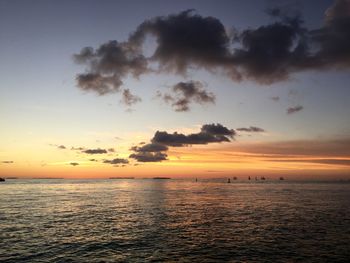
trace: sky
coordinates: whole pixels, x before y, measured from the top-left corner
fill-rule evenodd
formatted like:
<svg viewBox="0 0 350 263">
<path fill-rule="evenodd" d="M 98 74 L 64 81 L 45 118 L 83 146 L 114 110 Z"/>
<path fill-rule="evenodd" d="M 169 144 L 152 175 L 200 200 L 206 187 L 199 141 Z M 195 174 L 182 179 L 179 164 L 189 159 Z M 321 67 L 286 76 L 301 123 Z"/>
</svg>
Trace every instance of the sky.
<svg viewBox="0 0 350 263">
<path fill-rule="evenodd" d="M 350 88 L 350 0 L 278 1 L 271 0 L 219 1 L 39 1 L 0 0 L 0 177 L 26 177 L 103 178 L 123 176 L 144 177 L 161 176 L 195 178 L 264 176 L 273 179 L 282 176 L 293 179 L 350 179 Z"/>
</svg>

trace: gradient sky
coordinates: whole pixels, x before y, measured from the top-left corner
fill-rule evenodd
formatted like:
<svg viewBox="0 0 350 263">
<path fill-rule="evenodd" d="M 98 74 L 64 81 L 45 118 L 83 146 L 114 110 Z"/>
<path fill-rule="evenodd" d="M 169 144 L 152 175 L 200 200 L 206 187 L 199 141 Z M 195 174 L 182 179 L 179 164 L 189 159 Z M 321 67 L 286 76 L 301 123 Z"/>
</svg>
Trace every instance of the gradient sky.
<svg viewBox="0 0 350 263">
<path fill-rule="evenodd" d="M 350 178 L 350 73 L 350 49 L 329 49 L 330 44 L 349 43 L 350 29 L 339 29 L 340 21 L 350 26 L 350 1 L 303 1 L 146 1 L 12 1 L 0 0 L 0 176 L 33 177 L 102 178 L 114 176 L 150 177 L 155 176 L 187 177 L 266 176 L 273 178 L 284 176 L 288 178 L 309 179 L 325 178 L 329 179 Z M 172 17 L 179 20 L 182 12 L 191 9 L 196 10 L 183 16 L 190 18 L 196 16 L 199 20 L 213 17 L 223 25 L 230 40 L 228 63 L 216 58 L 212 60 L 203 57 L 189 58 L 185 74 L 177 74 L 175 61 L 168 70 L 161 69 L 163 57 L 152 57 L 159 44 L 158 34 L 162 34 L 155 21 L 168 21 Z M 235 48 L 243 50 L 244 32 L 257 33 L 260 27 L 278 23 L 294 29 L 291 20 L 297 16 L 310 39 L 320 32 L 322 36 L 315 39 L 309 55 L 304 54 L 300 62 L 290 65 L 290 59 L 282 61 L 278 68 L 286 67 L 287 76 L 270 77 L 276 72 L 264 72 L 263 78 L 249 71 L 258 58 L 252 57 L 240 59 L 235 58 Z M 112 39 L 130 46 L 130 37 L 146 19 L 154 35 L 145 30 L 146 37 L 141 47 L 150 69 L 136 77 L 129 73 L 135 68 L 129 67 L 126 74 L 112 71 L 120 66 L 115 61 L 111 72 L 119 75 L 124 85 L 113 87 L 113 91 L 98 95 L 99 87 L 87 87 L 90 83 L 77 81 L 84 74 L 101 72 L 99 67 L 91 68 L 88 62 L 77 63 L 77 56 L 86 60 L 80 52 L 85 47 L 92 47 L 94 51 Z M 206 123 L 215 128 L 224 128 L 231 132 L 223 135 L 202 130 L 212 141 L 192 143 L 186 136 L 199 133 Z M 183 134 L 188 142 L 176 147 L 154 137 L 157 131 L 163 131 L 174 138 L 174 132 Z M 191 89 L 198 93 L 187 96 L 189 110 L 180 111 L 174 104 L 186 89 Z M 234 67 L 242 71 L 242 80 L 230 78 L 226 71 Z M 142 145 L 164 145 L 168 150 L 144 151 Z M 131 101 L 122 100 L 125 89 L 131 92 Z M 148 158 L 148 163 L 132 156 L 136 153 Z M 296 37 L 288 52 L 298 44 Z M 203 99 L 203 94 L 215 99 L 211 101 Z M 272 60 L 263 61 L 263 65 L 274 64 Z M 271 49 L 272 54 L 279 47 L 276 43 Z M 188 47 L 174 47 L 180 52 Z M 335 38 L 330 32 L 338 32 Z M 158 161 L 149 161 L 150 156 Z M 93 59 L 101 59 L 95 54 Z M 274 13 L 267 10 L 279 10 Z"/>
</svg>

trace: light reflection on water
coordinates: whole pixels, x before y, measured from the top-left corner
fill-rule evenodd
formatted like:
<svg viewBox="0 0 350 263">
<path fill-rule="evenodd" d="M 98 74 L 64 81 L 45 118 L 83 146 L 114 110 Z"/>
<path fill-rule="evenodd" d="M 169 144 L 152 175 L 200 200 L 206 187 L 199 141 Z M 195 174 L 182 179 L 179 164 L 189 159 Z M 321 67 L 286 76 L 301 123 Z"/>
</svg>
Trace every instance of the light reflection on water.
<svg viewBox="0 0 350 263">
<path fill-rule="evenodd" d="M 300 261 L 325 262 L 346 261 L 350 256 L 350 184 L 304 183 L 281 182 L 275 183 L 243 183 L 197 182 L 182 180 L 8 180 L 0 186 L 0 262 L 108 262 L 125 261 L 130 262 L 161 261 L 202 262 L 237 262 L 241 261 L 258 262 L 291 262 Z"/>
</svg>

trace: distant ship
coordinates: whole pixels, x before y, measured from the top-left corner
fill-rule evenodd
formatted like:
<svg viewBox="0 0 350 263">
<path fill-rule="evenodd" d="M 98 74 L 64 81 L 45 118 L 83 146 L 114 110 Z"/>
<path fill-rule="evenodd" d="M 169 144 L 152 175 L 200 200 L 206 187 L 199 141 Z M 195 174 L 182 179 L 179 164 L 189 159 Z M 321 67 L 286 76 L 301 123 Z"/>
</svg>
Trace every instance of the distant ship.
<svg viewBox="0 0 350 263">
<path fill-rule="evenodd" d="M 152 179 L 160 180 L 164 180 L 171 179 L 170 177 L 153 177 Z"/>
<path fill-rule="evenodd" d="M 284 178 L 282 177 L 280 177 L 279 180 L 284 180 Z"/>
<path fill-rule="evenodd" d="M 266 180 L 266 178 L 265 177 L 261 177 L 261 180 Z"/>
<path fill-rule="evenodd" d="M 237 180 L 237 177 L 233 177 L 233 180 Z"/>
<path fill-rule="evenodd" d="M 231 183 L 230 179 L 229 177 L 227 183 Z"/>
<path fill-rule="evenodd" d="M 6 180 L 4 178 L 0 178 L 0 182 L 4 182 Z"/>
</svg>

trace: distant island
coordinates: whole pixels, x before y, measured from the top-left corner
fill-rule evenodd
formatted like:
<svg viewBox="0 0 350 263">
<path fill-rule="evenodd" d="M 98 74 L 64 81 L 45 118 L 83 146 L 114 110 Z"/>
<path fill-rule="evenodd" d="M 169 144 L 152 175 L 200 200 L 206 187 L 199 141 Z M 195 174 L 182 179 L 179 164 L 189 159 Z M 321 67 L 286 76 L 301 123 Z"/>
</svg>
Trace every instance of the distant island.
<svg viewBox="0 0 350 263">
<path fill-rule="evenodd" d="M 109 177 L 109 179 L 136 179 L 133 177 Z"/>
</svg>

